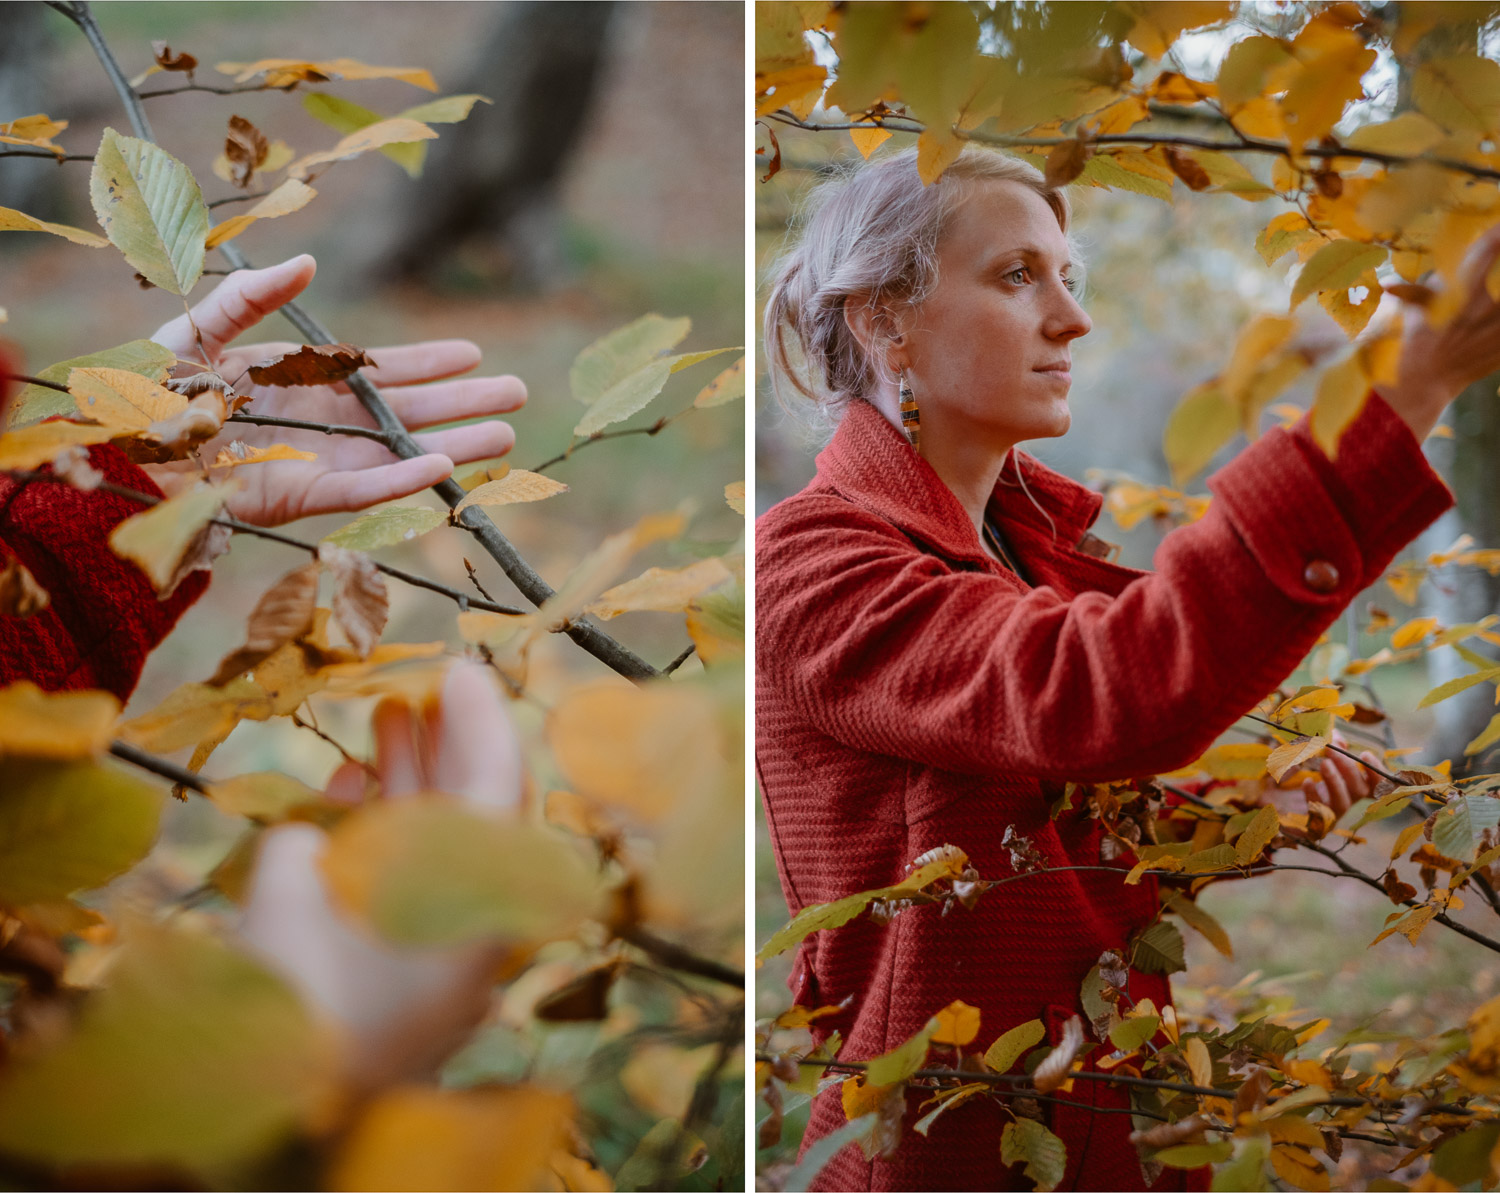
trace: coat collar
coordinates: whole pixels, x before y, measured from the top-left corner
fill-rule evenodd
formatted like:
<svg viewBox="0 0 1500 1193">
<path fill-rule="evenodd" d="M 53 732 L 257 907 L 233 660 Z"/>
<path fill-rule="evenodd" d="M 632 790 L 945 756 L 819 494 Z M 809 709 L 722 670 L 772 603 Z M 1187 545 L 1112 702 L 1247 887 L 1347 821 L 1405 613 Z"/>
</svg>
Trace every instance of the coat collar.
<svg viewBox="0 0 1500 1193">
<path fill-rule="evenodd" d="M 843 494 L 949 558 L 988 562 L 968 513 L 928 463 L 909 447 L 901 433 L 867 401 L 852 400 L 831 443 L 817 458 L 818 472 Z M 1046 466 L 1025 452 L 1015 451 L 1026 489 L 1017 484 L 1014 467 L 1006 467 L 991 497 L 990 510 L 1002 526 L 1018 524 L 1041 533 L 1061 547 L 1074 547 L 1096 519 L 1103 501 L 1100 495 Z"/>
</svg>

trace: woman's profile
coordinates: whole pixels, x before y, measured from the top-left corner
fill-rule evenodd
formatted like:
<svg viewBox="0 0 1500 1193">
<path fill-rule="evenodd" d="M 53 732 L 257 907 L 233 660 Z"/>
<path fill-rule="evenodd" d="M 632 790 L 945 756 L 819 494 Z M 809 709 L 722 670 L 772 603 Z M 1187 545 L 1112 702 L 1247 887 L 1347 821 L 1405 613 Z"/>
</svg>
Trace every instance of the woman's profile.
<svg viewBox="0 0 1500 1193">
<path fill-rule="evenodd" d="M 1303 424 L 1265 434 L 1208 482 L 1215 497 L 1206 518 L 1166 536 L 1149 574 L 1110 563 L 1092 532 L 1101 497 L 1016 449 L 1019 443 L 1068 431 L 1071 350 L 1092 324 L 1076 298 L 1067 198 L 1021 161 L 970 146 L 934 185 L 922 186 L 913 150 L 877 160 L 823 187 L 773 279 L 763 330 L 774 388 L 785 402 L 811 403 L 838 426 L 810 484 L 759 519 L 756 543 L 757 771 L 781 881 L 791 911 L 901 881 L 914 858 L 943 844 L 959 845 L 986 879 L 1014 872 L 1009 842 L 1025 837 L 1048 867 L 1130 866 L 1103 847 L 1099 821 L 1054 807 L 1065 783 L 1130 779 L 1185 766 L 1288 675 L 1348 603 L 1453 499 L 1419 445 L 1460 389 L 1500 366 L 1500 310 L 1480 281 L 1500 251 L 1500 233 L 1477 242 L 1466 276 L 1474 280 L 1463 314 L 1438 330 L 1409 314 L 1398 382 L 1371 394 L 1330 460 Z M 865 919 L 805 941 L 791 977 L 799 1005 L 840 1004 L 841 1060 L 870 1059 L 909 1038 L 954 998 L 978 1007 L 988 1036 L 1040 1018 L 1054 1043 L 1075 1014 L 1086 972 L 1159 914 L 1153 881 L 1127 887 L 1116 872 L 1074 869 L 991 890 L 967 915 L 914 906 L 884 926 Z M 954 1110 L 927 1136 L 903 1130 L 899 1148 L 872 1160 L 848 1146 L 820 1173 L 817 1187 L 838 1189 L 1031 1188 L 999 1158 L 1005 1112 L 983 1097 Z M 1125 1094 L 1093 1080 L 1043 1111 L 1069 1152 L 1061 1188 L 1143 1188 Z M 1370 789 L 1361 767 L 1341 757 L 1307 793 L 1341 812 Z M 844 1123 L 837 1090 L 816 1099 L 803 1147 Z M 1172 998 L 1164 975 L 1132 972 L 1129 993 L 1163 1008 Z M 1204 1173 L 1167 1170 L 1155 1188 L 1206 1187 Z"/>
</svg>

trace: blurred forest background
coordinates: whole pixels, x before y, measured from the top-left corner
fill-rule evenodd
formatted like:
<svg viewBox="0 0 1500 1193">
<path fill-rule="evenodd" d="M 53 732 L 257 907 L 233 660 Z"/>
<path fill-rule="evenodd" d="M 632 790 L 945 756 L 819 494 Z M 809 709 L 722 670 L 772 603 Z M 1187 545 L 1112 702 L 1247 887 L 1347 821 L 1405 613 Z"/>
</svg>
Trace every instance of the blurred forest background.
<svg viewBox="0 0 1500 1193">
<path fill-rule="evenodd" d="M 338 164 L 319 180 L 319 199 L 293 216 L 251 228 L 236 243 L 257 266 L 311 251 L 320 270 L 302 302 L 340 338 L 369 348 L 430 338 L 469 337 L 484 350 L 483 372 L 521 375 L 531 402 L 511 418 L 518 438 L 510 463 L 528 469 L 564 450 L 582 410 L 570 394 L 568 369 L 583 346 L 650 311 L 693 319 L 685 350 L 741 344 L 744 324 L 744 9 L 740 3 L 533 4 L 105 3 L 95 14 L 127 77 L 151 66 L 153 39 L 199 58 L 198 81 L 224 86 L 213 64 L 282 57 L 429 68 L 442 94 L 477 92 L 494 100 L 461 125 L 442 125 L 420 181 L 377 152 Z M 691 518 L 686 540 L 642 551 L 635 570 L 744 549 L 744 519 L 725 504 L 724 486 L 744 478 L 744 408 L 737 403 L 688 414 L 664 432 L 596 443 L 548 471 L 572 490 L 546 503 L 497 511 L 496 523 L 552 586 L 606 536 L 686 501 Z M 141 292 L 122 258 L 102 270 L 101 256 L 52 236 L 0 236 L 0 333 L 22 350 L 28 370 L 146 336 L 181 311 L 180 300 L 159 290 Z M 72 124 L 60 138 L 71 152 L 90 153 L 107 125 L 129 132 L 119 101 L 79 30 L 41 3 L 0 5 L 0 120 L 42 111 Z M 316 90 L 390 113 L 431 98 L 402 82 L 379 79 L 225 97 L 193 93 L 146 100 L 159 144 L 191 167 L 210 201 L 235 193 L 210 170 L 232 113 L 305 153 L 332 144 L 338 135 L 302 110 L 302 96 Z M 245 619 L 270 580 L 300 562 L 297 551 L 244 538 L 215 565 L 211 588 L 152 657 L 125 716 L 151 709 L 182 682 L 203 679 L 244 634 Z M 588 1096 L 615 1100 L 583 1107 L 600 1163 L 613 1172 L 656 1118 L 682 1115 L 703 1057 L 661 1046 Z M 194 887 L 228 850 L 244 825 L 200 798 L 168 808 L 162 847 L 115 886 L 110 897 L 144 902 Z M 320 788 L 341 760 L 334 748 L 279 718 L 241 724 L 205 769 L 219 775 L 276 769 Z M 0 158 L 0 205 L 91 228 L 87 164 Z M 481 1033 L 449 1066 L 450 1082 L 517 1079 L 526 1067 L 590 1063 L 574 1032 L 553 1030 L 535 1057 L 517 1056 L 506 1032 L 529 1017 L 502 1007 L 498 1029 Z M 698 851 L 710 881 L 694 893 L 697 920 L 738 967 L 744 844 L 737 832 Z M 495 600 L 523 604 L 498 568 L 463 534 L 439 531 L 380 553 L 382 561 L 466 589 L 465 553 Z M 540 739 L 545 710 L 566 687 L 611 673 L 567 640 L 551 640 L 533 655 L 526 699 L 511 702 L 524 741 Z M 448 599 L 393 582 L 386 641 L 460 643 Z M 609 630 L 658 667 L 682 650 L 682 618 L 648 613 L 612 623 Z M 371 700 L 314 700 L 321 727 L 355 753 L 368 753 Z M 712 374 L 700 369 L 673 381 L 634 427 L 685 408 Z M 353 518 L 341 514 L 290 527 L 299 538 L 318 539 Z M 723 1109 L 726 1154 L 740 1155 L 738 1101 Z M 295 339 L 289 324 L 273 316 L 251 340 Z M 743 1075 L 737 1060 L 723 1073 L 725 1098 L 737 1098 Z M 692 1180 L 734 1182 L 742 1178 L 714 1163 Z M 537 795 L 558 780 L 534 759 Z M 142 89 L 178 86 L 183 76 L 154 75 Z M 431 492 L 403 501 L 443 508 Z"/>
<path fill-rule="evenodd" d="M 1073 345 L 1072 428 L 1064 438 L 1023 445 L 1048 466 L 1098 487 L 1121 473 L 1150 486 L 1172 484 L 1161 442 L 1168 415 L 1185 393 L 1222 369 L 1239 331 L 1255 313 L 1287 310 L 1295 256 L 1268 267 L 1253 247 L 1260 228 L 1287 205 L 1275 198 L 1253 204 L 1227 194 L 1192 195 L 1177 187 L 1172 205 L 1144 195 L 1077 185 L 1067 188 L 1074 210 L 1073 235 L 1086 265 L 1085 307 L 1093 320 L 1093 332 Z M 1294 1022 L 1339 1009 L 1324 1043 L 1356 1030 L 1374 1033 L 1396 1026 L 1415 1037 L 1462 1019 L 1474 1002 L 1500 993 L 1500 974 L 1487 955 L 1451 933 L 1427 933 L 1412 947 L 1366 949 L 1391 907 L 1380 893 L 1308 874 L 1282 873 L 1274 881 L 1223 882 L 1205 889 L 1200 903 L 1228 929 L 1236 955 L 1226 960 L 1195 933 L 1188 933 L 1188 971 L 1173 982 L 1181 1008 L 1228 1022 L 1249 1009 Z M 1470 389 L 1448 413 L 1454 437 L 1428 439 L 1427 456 L 1456 492 L 1459 504 L 1400 558 L 1415 559 L 1446 548 L 1466 529 L 1488 547 L 1500 522 L 1500 464 L 1495 377 Z M 754 186 L 758 319 L 777 258 L 790 241 L 803 200 L 818 183 L 856 166 L 861 159 L 847 132 L 807 132 L 777 124 L 782 169 Z M 1456 755 L 1494 713 L 1486 692 L 1465 710 L 1457 702 L 1413 711 L 1423 692 L 1459 672 L 1441 669 L 1450 650 L 1361 676 L 1392 715 L 1393 734 L 1400 746 L 1427 745 L 1412 758 L 1425 762 Z M 1362 632 L 1375 605 L 1402 621 L 1420 611 L 1451 625 L 1500 610 L 1500 586 L 1480 569 L 1451 569 L 1428 578 L 1418 610 L 1404 606 L 1383 583 L 1362 595 L 1330 638 L 1353 657 L 1367 657 L 1385 642 Z M 781 409 L 769 394 L 762 352 L 756 423 L 757 514 L 797 491 L 814 475 L 814 458 L 830 434 L 802 411 Z M 1245 7 L 1228 28 L 1182 37 L 1182 69 L 1193 78 L 1213 79 L 1230 44 L 1254 33 L 1294 31 L 1306 17 L 1307 5 Z M 755 941 L 761 943 L 789 918 L 757 799 Z M 1105 512 L 1095 528 L 1106 541 L 1122 544 L 1121 563 L 1145 569 L 1171 524 L 1147 517 L 1127 531 Z M 759 1154 L 760 1188 L 777 1188 L 795 1156 L 808 1109 L 789 1111 L 782 1143 Z M 760 1019 L 785 1009 L 792 952 L 768 961 L 758 972 L 756 1014 Z M 1404 818 L 1364 828 L 1367 844 L 1347 850 L 1354 864 L 1380 871 Z M 1385 1171 L 1369 1166 L 1381 1160 L 1350 1148 L 1333 1187 L 1360 1188 Z M 1306 338 L 1347 342 L 1334 321 L 1312 302 L 1299 308 Z M 1390 61 L 1376 65 L 1385 88 L 1374 119 L 1387 119 L 1401 102 L 1401 80 Z M 1315 377 L 1311 371 L 1278 399 L 1307 409 L 1312 400 Z M 1203 479 L 1246 445 L 1239 435 L 1186 490 L 1206 495 Z M 1167 112 L 1150 126 L 1177 133 L 1204 133 Z M 875 156 L 915 145 L 915 135 L 896 133 Z M 1269 159 L 1240 158 L 1259 179 L 1269 180 Z M 763 177 L 772 149 L 762 132 L 757 167 Z M 813 122 L 842 120 L 817 109 Z M 1232 731 L 1224 741 L 1246 741 L 1252 735 Z M 1278 422 L 1266 411 L 1262 431 Z"/>
</svg>

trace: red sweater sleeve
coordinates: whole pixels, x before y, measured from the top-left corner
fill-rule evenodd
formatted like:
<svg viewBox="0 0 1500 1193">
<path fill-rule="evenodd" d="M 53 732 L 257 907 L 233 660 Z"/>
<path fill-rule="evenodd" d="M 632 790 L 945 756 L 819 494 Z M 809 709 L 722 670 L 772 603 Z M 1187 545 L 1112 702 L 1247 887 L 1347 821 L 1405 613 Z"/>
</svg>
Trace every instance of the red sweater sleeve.
<svg viewBox="0 0 1500 1193">
<path fill-rule="evenodd" d="M 134 501 L 99 491 L 86 492 L 58 483 L 19 484 L 0 474 L 0 561 L 17 558 L 51 596 L 48 607 L 26 619 L 0 616 L 0 686 L 26 679 L 47 690 L 103 688 L 126 700 L 139 677 L 146 657 L 208 585 L 207 572 L 193 572 L 167 600 L 159 600 L 146 577 L 134 564 L 115 555 L 106 541 L 114 526 L 143 508 Z M 112 483 L 160 497 L 160 491 L 145 472 L 129 462 L 118 449 L 107 445 L 90 449 L 91 463 Z"/>
<path fill-rule="evenodd" d="M 1378 396 L 1372 396 L 1331 462 L 1313 442 L 1305 426 L 1267 433 L 1209 481 L 1216 498 L 1204 519 L 1167 535 L 1155 558 L 1156 571 L 1127 584 L 1117 596 L 1087 591 L 1067 600 L 1050 586 L 1022 592 L 1010 577 L 955 569 L 919 549 L 894 525 L 832 492 L 809 493 L 785 502 L 760 521 L 757 540 L 757 666 L 764 682 L 813 726 L 850 747 L 951 770 L 982 774 L 1020 772 L 1044 778 L 1101 781 L 1176 769 L 1192 761 L 1242 712 L 1286 677 L 1348 602 L 1381 573 L 1399 548 L 1451 504 L 1451 494 L 1427 464 L 1413 435 Z"/>
</svg>

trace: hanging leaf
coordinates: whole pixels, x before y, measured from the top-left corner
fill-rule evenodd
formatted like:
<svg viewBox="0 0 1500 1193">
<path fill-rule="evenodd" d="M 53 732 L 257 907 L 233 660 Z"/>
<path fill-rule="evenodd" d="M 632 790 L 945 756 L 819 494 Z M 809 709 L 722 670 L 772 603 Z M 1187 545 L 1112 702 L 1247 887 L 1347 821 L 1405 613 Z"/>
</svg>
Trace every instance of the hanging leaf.
<svg viewBox="0 0 1500 1193">
<path fill-rule="evenodd" d="M 101 754 L 108 748 L 120 711 L 120 701 L 107 691 L 88 690 L 53 693 L 41 690 L 29 681 L 18 681 L 0 689 L 0 756 L 24 756 L 55 759 L 75 759 Z"/>
<path fill-rule="evenodd" d="M 304 181 L 313 167 L 358 156 L 370 150 L 398 143 L 403 144 L 434 139 L 439 135 L 432 129 L 419 121 L 393 117 L 361 129 L 341 139 L 333 148 L 301 157 L 287 166 L 287 177 Z"/>
<path fill-rule="evenodd" d="M 692 322 L 686 317 L 670 319 L 654 314 L 649 314 L 591 344 L 581 352 L 570 369 L 570 383 L 574 397 L 590 406 L 619 383 L 673 348 L 687 336 Z"/>
<path fill-rule="evenodd" d="M 635 579 L 610 589 L 585 607 L 585 611 L 605 621 L 627 612 L 652 610 L 681 613 L 698 596 L 731 580 L 732 575 L 719 558 L 709 558 L 680 569 L 651 568 Z"/>
<path fill-rule="evenodd" d="M 1186 923 L 1197 931 L 1222 955 L 1232 959 L 1233 949 L 1229 936 L 1219 921 L 1186 895 L 1177 891 L 1166 891 L 1163 896 L 1164 903 L 1169 911 L 1176 914 Z"/>
<path fill-rule="evenodd" d="M 237 115 L 231 115 L 228 124 L 228 134 L 224 147 L 224 153 L 231 166 L 230 182 L 241 189 L 247 189 L 255 172 L 266 159 L 269 148 L 269 141 L 251 122 Z"/>
<path fill-rule="evenodd" d="M 234 238 L 258 220 L 276 218 L 299 210 L 307 205 L 318 193 L 315 189 L 296 179 L 289 178 L 285 180 L 247 211 L 230 217 L 217 225 L 207 235 L 205 243 L 207 248 L 213 248 Z"/>
<path fill-rule="evenodd" d="M 1039 1193 L 1050 1193 L 1062 1180 L 1066 1166 L 1066 1148 L 1062 1140 L 1034 1119 L 1018 1118 L 1005 1125 L 1001 1141 L 1001 1160 L 1007 1165 L 1024 1164 L 1024 1175 L 1033 1181 Z"/>
<path fill-rule="evenodd" d="M 1310 427 L 1314 440 L 1330 459 L 1335 458 L 1339 440 L 1362 409 L 1369 391 L 1369 383 L 1355 355 L 1326 369 L 1320 378 L 1310 418 Z"/>
<path fill-rule="evenodd" d="M 250 670 L 285 643 L 303 637 L 312 627 L 321 565 L 313 561 L 296 569 L 281 578 L 261 597 L 248 619 L 245 644 L 225 656 L 208 684 L 213 687 L 221 687 Z"/>
<path fill-rule="evenodd" d="M 1235 408 L 1225 398 L 1218 386 L 1211 384 L 1198 387 L 1184 397 L 1169 417 L 1163 439 L 1163 450 L 1175 483 L 1180 485 L 1203 469 L 1217 453 L 1239 431 L 1240 420 Z"/>
<path fill-rule="evenodd" d="M 1258 859 L 1268 844 L 1278 834 L 1280 827 L 1279 815 L 1273 806 L 1267 805 L 1262 807 L 1235 841 L 1236 864 L 1251 865 Z"/>
<path fill-rule="evenodd" d="M 1460 796 L 1454 799 L 1434 816 L 1432 828 L 1431 841 L 1441 854 L 1464 861 L 1472 860 L 1481 844 L 1484 832 L 1500 826 L 1500 798 L 1490 794 Z"/>
<path fill-rule="evenodd" d="M 738 361 L 722 372 L 695 397 L 693 404 L 695 408 L 707 408 L 724 404 L 745 397 L 745 358 L 741 357 Z"/>
<path fill-rule="evenodd" d="M 287 819 L 296 810 L 317 805 L 322 799 L 321 793 L 290 776 L 276 772 L 260 772 L 240 776 L 212 784 L 208 793 L 210 800 L 225 813 L 248 818 L 264 824 L 276 823 Z"/>
<path fill-rule="evenodd" d="M 938 1027 L 931 1037 L 931 1043 L 962 1047 L 970 1044 L 979 1032 L 981 1019 L 980 1010 L 960 1000 L 956 1000 L 937 1014 Z"/>
<path fill-rule="evenodd" d="M 922 1029 L 893 1049 L 869 1061 L 863 1074 L 869 1086 L 890 1086 L 906 1080 L 924 1065 L 932 1038 L 941 1025 L 935 1016 L 927 1022 Z"/>
<path fill-rule="evenodd" d="M 213 461 L 212 468 L 234 468 L 242 465 L 280 461 L 309 461 L 317 459 L 316 453 L 304 451 L 282 444 L 260 447 L 250 447 L 240 440 L 234 440 L 227 447 L 220 450 Z"/>
<path fill-rule="evenodd" d="M 290 88 L 300 82 L 325 82 L 335 79 L 344 79 L 353 81 L 392 78 L 435 93 L 437 86 L 430 72 L 421 68 L 372 66 L 347 57 L 315 62 L 289 58 L 266 58 L 250 63 L 225 62 L 216 64 L 215 70 L 233 77 L 236 83 L 249 83 L 256 75 L 265 74 L 264 84 L 269 87 Z"/>
<path fill-rule="evenodd" d="M 251 366 L 247 371 L 252 381 L 259 385 L 278 386 L 305 386 L 324 385 L 343 380 L 361 368 L 375 366 L 375 361 L 361 348 L 348 342 L 328 345 L 309 345 L 267 359 Z"/>
<path fill-rule="evenodd" d="M 1042 1094 L 1048 1094 L 1065 1087 L 1076 1056 L 1084 1041 L 1082 1020 L 1074 1014 L 1064 1025 L 1061 1038 L 1031 1074 L 1034 1087 Z M 1159 924 L 1155 927 L 1168 926 Z"/>
<path fill-rule="evenodd" d="M 1449 132 L 1470 132 L 1489 136 L 1500 130 L 1500 62 L 1470 54 L 1429 59 L 1417 67 L 1412 83 L 1412 98 L 1419 110 Z"/>
<path fill-rule="evenodd" d="M 1329 743 L 1330 738 L 1322 736 L 1309 736 L 1295 739 L 1273 749 L 1267 759 L 1266 766 L 1268 772 L 1275 781 L 1280 783 L 1286 773 L 1321 753 Z"/>
<path fill-rule="evenodd" d="M 106 129 L 95 157 L 90 183 L 91 200 L 101 227 L 130 264 L 151 283 L 174 294 L 186 296 L 202 274 L 209 214 L 196 181 L 186 166 L 156 145 Z"/>
<path fill-rule="evenodd" d="M 0 469 L 32 469 L 51 460 L 61 453 L 73 447 L 105 443 L 119 433 L 116 428 L 52 421 L 7 431 L 0 435 Z"/>
<path fill-rule="evenodd" d="M 171 351 L 149 340 L 135 340 L 114 348 L 61 362 L 47 367 L 37 374 L 39 379 L 65 385 L 73 369 L 101 367 L 126 370 L 140 374 L 156 382 L 163 382 L 176 362 L 176 357 Z M 59 414 L 71 414 L 76 409 L 74 397 L 42 386 L 26 385 L 16 395 L 10 414 L 11 426 L 19 426 Z"/>
<path fill-rule="evenodd" d="M 447 519 L 446 513 L 424 507 L 412 506 L 388 506 L 362 516 L 326 536 L 322 541 L 336 546 L 358 551 L 368 551 L 414 539 L 445 523 Z"/>
<path fill-rule="evenodd" d="M 1290 307 L 1294 309 L 1306 298 L 1315 292 L 1333 289 L 1346 289 L 1357 284 L 1362 276 L 1385 261 L 1389 251 L 1384 246 L 1364 244 L 1357 240 L 1334 240 L 1318 250 L 1302 268 L 1294 284 Z"/>
<path fill-rule="evenodd" d="M 1185 970 L 1184 946 L 1180 931 L 1171 923 L 1160 921 L 1149 927 L 1136 938 L 1132 962 L 1133 967 L 1143 972 L 1168 974 Z"/>
<path fill-rule="evenodd" d="M 67 379 L 67 385 L 75 400 L 78 413 L 91 420 L 120 431 L 145 431 L 159 420 L 169 419 L 187 408 L 189 399 L 133 371 L 109 368 L 82 368 L 72 370 Z"/>
<path fill-rule="evenodd" d="M 93 233 L 70 226 L 44 221 L 10 208 L 0 207 L 0 231 L 41 231 L 62 237 L 74 243 L 90 247 L 106 247 L 110 241 Z M 0 136 L 0 141 L 6 140 Z"/>
<path fill-rule="evenodd" d="M 116 554 L 135 562 L 145 573 L 162 599 L 169 594 L 184 575 L 184 564 L 191 570 L 200 565 L 193 560 L 204 550 L 228 544 L 222 536 L 211 537 L 209 522 L 220 514 L 226 501 L 240 486 L 231 480 L 220 484 L 201 483 L 119 523 L 109 536 L 109 544 Z"/>
<path fill-rule="evenodd" d="M 359 658 L 367 658 L 378 642 L 388 617 L 389 599 L 384 578 L 367 555 L 324 542 L 318 549 L 318 560 L 333 577 L 332 614 L 350 640 Z"/>
<path fill-rule="evenodd" d="M 1003 1034 L 990 1045 L 984 1056 L 985 1063 L 991 1071 L 1002 1074 L 1008 1072 L 1020 1057 L 1040 1043 L 1046 1034 L 1045 1027 L 1041 1020 L 1035 1019 L 1012 1028 Z"/>
</svg>

